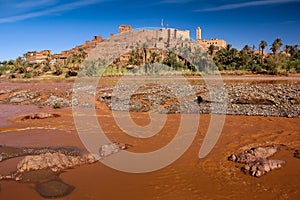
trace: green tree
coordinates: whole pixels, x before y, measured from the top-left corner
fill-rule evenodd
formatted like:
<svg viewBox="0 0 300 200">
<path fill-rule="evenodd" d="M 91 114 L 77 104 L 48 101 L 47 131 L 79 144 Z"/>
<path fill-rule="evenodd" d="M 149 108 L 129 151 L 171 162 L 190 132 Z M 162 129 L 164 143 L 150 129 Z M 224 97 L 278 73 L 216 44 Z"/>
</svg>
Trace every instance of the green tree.
<svg viewBox="0 0 300 200">
<path fill-rule="evenodd" d="M 267 69 L 269 72 L 270 73 L 275 75 L 280 74 L 285 75 L 283 74 L 287 74 L 288 70 L 287 66 L 288 66 L 289 57 L 287 55 L 283 54 L 273 54 L 266 58 Z"/>
<path fill-rule="evenodd" d="M 246 53 L 250 53 L 251 51 L 251 49 L 249 45 L 245 45 L 242 50 L 246 52 Z"/>
<path fill-rule="evenodd" d="M 218 65 L 219 70 L 233 70 L 238 68 L 238 64 L 237 62 L 239 59 L 239 54 L 237 49 L 234 48 L 233 49 L 231 44 L 228 44 L 226 47 L 221 49 L 217 52 L 215 57 L 214 58 L 214 62 L 215 60 L 217 67 Z"/>
<path fill-rule="evenodd" d="M 264 55 L 264 50 L 267 46 L 267 42 L 263 40 L 262 40 L 259 45 L 259 46 L 261 50 L 262 55 Z"/>
<path fill-rule="evenodd" d="M 152 64 L 155 63 L 159 63 L 161 60 L 161 58 L 158 53 L 154 51 L 153 53 L 152 51 L 148 60 L 148 62 Z"/>
<path fill-rule="evenodd" d="M 290 46 L 288 53 L 290 54 L 292 59 L 300 59 L 300 54 L 299 45 L 294 45 Z"/>
<path fill-rule="evenodd" d="M 163 61 L 163 64 L 167 65 L 171 67 L 173 67 L 176 62 L 177 62 L 177 58 L 175 54 L 174 53 L 169 51 Z"/>
<path fill-rule="evenodd" d="M 55 70 L 53 73 L 53 74 L 58 76 L 62 74 L 63 72 L 64 65 L 63 64 L 61 61 L 58 61 L 54 64 Z"/>
<path fill-rule="evenodd" d="M 284 52 L 287 54 L 289 54 L 291 50 L 292 46 L 290 45 L 285 45 L 284 48 Z"/>
<path fill-rule="evenodd" d="M 214 55 L 213 54 L 216 49 L 216 48 L 213 44 L 209 46 L 208 49 L 210 55 Z"/>
<path fill-rule="evenodd" d="M 78 71 L 81 65 L 84 61 L 87 55 L 87 53 L 84 49 L 80 48 L 78 50 L 73 53 L 73 54 L 68 57 L 67 62 L 67 67 L 68 67 L 70 71 Z"/>
<path fill-rule="evenodd" d="M 274 54 L 278 53 L 278 52 L 283 44 L 282 40 L 279 38 L 275 39 L 275 40 L 272 44 L 271 48 L 270 49 L 273 53 Z"/>
</svg>

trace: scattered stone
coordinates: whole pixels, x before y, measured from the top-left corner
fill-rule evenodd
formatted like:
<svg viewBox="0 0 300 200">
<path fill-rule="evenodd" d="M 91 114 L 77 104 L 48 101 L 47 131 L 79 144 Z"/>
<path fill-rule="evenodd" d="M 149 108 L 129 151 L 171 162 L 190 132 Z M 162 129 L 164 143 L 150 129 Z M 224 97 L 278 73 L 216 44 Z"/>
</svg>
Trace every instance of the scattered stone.
<svg viewBox="0 0 300 200">
<path fill-rule="evenodd" d="M 72 100 L 69 100 L 65 98 L 60 97 L 53 95 L 51 95 L 48 99 L 44 100 L 46 101 L 42 103 L 43 105 L 50 106 L 60 105 L 61 106 L 68 107 L 72 106 Z"/>
<path fill-rule="evenodd" d="M 117 153 L 122 150 L 124 150 L 130 147 L 130 145 L 126 144 L 114 143 L 110 143 L 112 144 L 107 144 L 100 146 L 99 151 L 99 153 L 100 159 L 104 158 L 110 155 Z"/>
<path fill-rule="evenodd" d="M 228 160 L 231 161 L 240 163 L 245 164 L 241 169 L 244 173 L 249 174 L 254 177 L 258 177 L 262 176 L 271 171 L 275 169 L 279 169 L 285 165 L 285 161 L 279 160 L 268 160 L 268 158 L 276 153 L 279 149 L 278 147 L 274 146 L 266 146 L 268 147 L 263 147 L 251 148 L 251 149 L 238 154 L 233 154 L 228 157 Z"/>
<path fill-rule="evenodd" d="M 194 85 L 192 89 L 195 94 L 190 93 L 188 88 L 184 88 L 179 81 L 178 85 L 172 83 L 167 87 L 154 84 L 146 84 L 131 94 L 129 102 L 128 99 L 130 88 L 136 88 L 135 83 L 131 83 L 120 85 L 116 88 L 105 90 L 98 90 L 96 94 L 99 94 L 98 101 L 105 103 L 112 110 L 139 112 L 146 112 L 175 113 L 198 113 L 203 114 L 212 113 L 225 113 L 229 115 L 265 116 L 297 117 L 300 116 L 299 104 L 300 100 L 299 84 L 266 84 L 232 83 L 224 85 L 224 91 L 214 92 L 219 90 L 213 86 L 209 86 L 213 96 L 204 84 Z M 181 97 L 180 105 L 188 105 L 183 107 L 179 105 L 178 97 Z M 193 106 L 193 102 L 198 103 L 198 106 Z M 192 98 L 195 101 L 187 101 Z M 223 98 L 227 94 L 227 99 Z M 213 104 L 214 109 L 211 108 Z"/>
<path fill-rule="evenodd" d="M 67 196 L 69 194 L 75 189 L 74 186 L 67 184 L 60 180 L 51 180 L 49 181 L 37 184 L 36 186 L 36 190 L 39 194 L 45 198 L 55 198 Z"/>
<path fill-rule="evenodd" d="M 13 104 L 20 103 L 33 99 L 39 96 L 39 91 L 22 90 L 20 91 L 18 91 L 11 94 L 8 98 L 8 102 Z"/>
<path fill-rule="evenodd" d="M 101 102 L 106 102 L 110 100 L 111 100 L 112 95 L 110 93 L 106 93 L 106 91 L 104 94 L 100 96 L 98 100 Z"/>
<path fill-rule="evenodd" d="M 210 113 L 234 115 L 259 116 L 276 116 L 293 118 L 300 116 L 300 108 L 299 110 L 300 101 L 299 84 L 281 83 L 275 83 L 271 84 L 265 83 L 228 83 L 224 85 L 224 91 L 218 92 L 212 95 L 210 94 L 219 90 L 218 86 L 210 85 L 209 90 L 205 84 L 198 84 L 191 86 L 185 86 L 179 81 L 166 85 L 154 84 L 147 84 L 141 86 L 134 82 L 119 85 L 113 88 L 106 88 L 84 87 L 68 90 L 64 93 L 54 93 L 49 91 L 28 89 L 26 90 L 0 90 L 0 94 L 9 94 L 9 96 L 0 100 L 0 103 L 15 104 L 23 104 L 30 105 L 67 107 L 80 105 L 80 96 L 75 97 L 78 90 L 91 95 L 98 95 L 98 101 L 105 103 L 110 109 L 122 111 L 142 112 L 177 113 L 195 113 L 206 114 Z M 132 88 L 139 88 L 129 94 Z M 129 101 L 127 96 L 131 94 Z M 193 107 L 193 103 L 199 104 Z M 91 106 L 87 104 L 83 105 L 87 107 Z M 178 105 L 184 104 L 184 107 Z M 72 100 L 72 94 L 74 95 Z"/>
<path fill-rule="evenodd" d="M 59 114 L 45 113 L 36 113 L 34 114 L 24 116 L 21 120 L 23 121 L 31 119 L 41 119 L 52 118 L 56 118 L 61 116 Z"/>
<path fill-rule="evenodd" d="M 0 95 L 9 93 L 13 90 L 7 89 L 1 89 L 0 91 Z"/>
</svg>

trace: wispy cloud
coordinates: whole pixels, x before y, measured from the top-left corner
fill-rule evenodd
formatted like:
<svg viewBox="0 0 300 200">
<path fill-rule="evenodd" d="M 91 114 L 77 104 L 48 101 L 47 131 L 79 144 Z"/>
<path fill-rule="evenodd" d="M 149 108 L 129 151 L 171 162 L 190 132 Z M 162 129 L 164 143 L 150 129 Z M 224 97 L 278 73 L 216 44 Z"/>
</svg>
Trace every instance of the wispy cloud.
<svg viewBox="0 0 300 200">
<path fill-rule="evenodd" d="M 194 0 L 162 0 L 158 3 L 161 4 L 181 4 L 188 3 Z"/>
<path fill-rule="evenodd" d="M 7 23 L 19 21 L 37 17 L 43 16 L 51 14 L 55 14 L 60 13 L 66 11 L 73 10 L 79 8 L 83 6 L 86 6 L 98 3 L 104 0 L 86 0 L 84 1 L 78 1 L 70 3 L 59 5 L 53 7 L 48 9 L 32 12 L 31 12 L 24 14 L 13 16 L 8 17 L 0 18 L 0 23 Z"/>
<path fill-rule="evenodd" d="M 216 11 L 229 10 L 241 8 L 248 7 L 260 6 L 265 5 L 282 4 L 290 3 L 295 2 L 300 2 L 300 0 L 264 0 L 260 1 L 253 1 L 238 3 L 230 4 L 214 7 L 207 8 L 195 10 L 197 12 L 201 12 Z"/>
<path fill-rule="evenodd" d="M 30 8 L 34 8 L 42 6 L 46 6 L 53 5 L 57 3 L 57 0 L 38 0 L 40 1 L 32 0 L 26 0 L 28 1 L 23 1 L 15 4 L 15 7 L 18 8 L 24 8 L 22 9 Z"/>
</svg>

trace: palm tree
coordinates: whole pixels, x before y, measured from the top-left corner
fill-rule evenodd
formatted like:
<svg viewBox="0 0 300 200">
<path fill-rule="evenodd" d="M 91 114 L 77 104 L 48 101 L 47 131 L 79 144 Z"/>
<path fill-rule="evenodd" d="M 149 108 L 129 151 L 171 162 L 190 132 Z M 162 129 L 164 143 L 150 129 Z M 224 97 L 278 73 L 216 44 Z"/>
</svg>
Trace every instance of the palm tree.
<svg viewBox="0 0 300 200">
<path fill-rule="evenodd" d="M 285 45 L 284 50 L 285 53 L 288 54 L 289 54 L 292 48 L 292 46 L 290 45 Z"/>
<path fill-rule="evenodd" d="M 213 54 L 216 49 L 217 48 L 213 45 L 210 45 L 208 48 L 210 55 L 214 55 Z"/>
<path fill-rule="evenodd" d="M 25 61 L 25 58 L 20 56 L 15 60 L 14 64 L 16 68 L 19 72 L 19 73 L 23 73 L 27 72 L 27 67 L 29 67 L 24 65 Z"/>
<path fill-rule="evenodd" d="M 269 49 L 275 54 L 276 54 L 283 44 L 282 40 L 279 38 L 277 38 L 273 43 L 271 48 Z"/>
<path fill-rule="evenodd" d="M 264 50 L 266 46 L 267 48 L 267 42 L 263 40 L 262 40 L 259 45 L 259 47 L 260 47 L 262 51 L 262 55 L 264 55 Z"/>
<path fill-rule="evenodd" d="M 299 46 L 300 45 L 292 45 L 294 46 L 290 46 L 288 53 L 290 54 L 292 58 L 296 57 L 298 52 L 299 52 L 299 48 L 298 50 Z"/>
<path fill-rule="evenodd" d="M 175 66 L 174 65 L 177 61 L 177 59 L 176 54 L 175 54 L 172 52 L 168 52 L 166 56 L 163 61 L 163 64 L 167 65 L 171 67 Z"/>
<path fill-rule="evenodd" d="M 249 45 L 245 45 L 243 49 L 242 50 L 248 53 L 251 51 L 251 47 L 250 49 Z"/>
</svg>

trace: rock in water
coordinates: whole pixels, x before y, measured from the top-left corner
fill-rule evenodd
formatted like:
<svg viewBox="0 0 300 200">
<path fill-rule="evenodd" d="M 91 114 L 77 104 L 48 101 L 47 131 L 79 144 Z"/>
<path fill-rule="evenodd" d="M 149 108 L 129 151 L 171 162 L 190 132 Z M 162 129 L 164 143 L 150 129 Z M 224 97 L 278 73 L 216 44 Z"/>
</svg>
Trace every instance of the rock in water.
<svg viewBox="0 0 300 200">
<path fill-rule="evenodd" d="M 259 177 L 264 175 L 270 171 L 276 169 L 283 167 L 285 163 L 285 161 L 279 160 L 270 160 L 266 159 L 273 155 L 278 151 L 278 147 L 272 146 L 266 146 L 268 147 L 263 147 L 251 148 L 251 149 L 238 154 L 233 154 L 228 157 L 228 160 L 240 163 L 245 164 L 241 169 L 244 173 L 250 174 L 252 176 Z"/>
<path fill-rule="evenodd" d="M 100 159 L 101 159 L 108 156 L 118 152 L 122 150 L 119 145 L 118 145 L 114 143 L 110 144 L 107 144 L 100 146 L 99 153 Z"/>
<path fill-rule="evenodd" d="M 64 181 L 58 180 L 53 180 L 41 183 L 40 183 L 36 185 L 36 191 L 42 196 L 46 198 L 54 198 L 63 197 L 71 193 L 74 189 L 74 187 L 63 182 Z"/>
<path fill-rule="evenodd" d="M 295 158 L 300 158 L 300 150 L 295 150 L 294 155 Z"/>
<path fill-rule="evenodd" d="M 17 164 L 17 172 L 22 173 L 28 171 L 46 169 L 50 169 L 55 172 L 74 167 L 75 166 L 96 162 L 96 160 L 93 156 L 89 154 L 80 156 L 71 156 L 59 153 L 43 153 L 45 154 L 27 156 Z"/>
<path fill-rule="evenodd" d="M 24 116 L 21 120 L 23 121 L 31 119 L 41 119 L 52 118 L 56 118 L 61 116 L 59 114 L 45 113 L 36 113 L 34 114 Z"/>
<path fill-rule="evenodd" d="M 99 159 L 102 159 L 113 154 L 117 153 L 122 150 L 125 150 L 133 146 L 128 144 L 118 143 L 114 142 L 114 143 L 105 144 L 100 146 L 99 151 Z"/>
<path fill-rule="evenodd" d="M 242 166 L 242 171 L 251 175 L 252 176 L 259 177 L 266 174 L 267 173 L 272 170 L 280 168 L 285 164 L 285 161 L 277 160 L 271 160 L 263 159 L 265 160 L 261 160 L 247 164 L 243 167 Z"/>
<path fill-rule="evenodd" d="M 49 169 L 44 169 L 40 170 L 30 171 L 23 172 L 25 173 L 20 174 L 20 181 L 23 183 L 27 182 L 30 183 L 39 183 L 52 180 L 58 180 L 59 178 L 59 173 L 53 171 Z"/>
<path fill-rule="evenodd" d="M 256 161 L 259 159 L 265 159 L 275 154 L 278 150 L 278 148 L 273 146 L 269 146 L 267 147 L 263 147 L 251 148 L 251 149 L 241 153 L 237 154 L 238 155 L 233 154 L 228 157 L 228 160 L 237 162 L 242 163 L 251 163 Z"/>
</svg>

